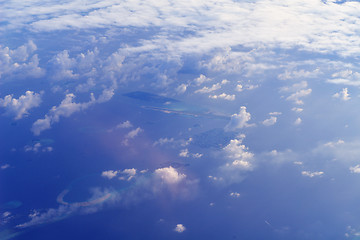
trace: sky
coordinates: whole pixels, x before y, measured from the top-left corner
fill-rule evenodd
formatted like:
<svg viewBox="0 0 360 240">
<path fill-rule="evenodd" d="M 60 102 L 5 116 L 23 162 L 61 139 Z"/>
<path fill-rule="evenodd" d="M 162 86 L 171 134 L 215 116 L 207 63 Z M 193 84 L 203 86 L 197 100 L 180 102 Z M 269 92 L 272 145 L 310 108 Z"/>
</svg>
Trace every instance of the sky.
<svg viewBox="0 0 360 240">
<path fill-rule="evenodd" d="M 306 1 L 252 0 L 190 1 L 154 0 L 108 0 L 38 1 L 0 0 L 0 240 L 45 239 L 303 239 L 360 239 L 360 193 L 357 186 L 360 181 L 360 115 L 356 110 L 359 104 L 360 70 L 359 60 L 360 44 L 360 3 L 356 1 L 310 0 Z"/>
</svg>

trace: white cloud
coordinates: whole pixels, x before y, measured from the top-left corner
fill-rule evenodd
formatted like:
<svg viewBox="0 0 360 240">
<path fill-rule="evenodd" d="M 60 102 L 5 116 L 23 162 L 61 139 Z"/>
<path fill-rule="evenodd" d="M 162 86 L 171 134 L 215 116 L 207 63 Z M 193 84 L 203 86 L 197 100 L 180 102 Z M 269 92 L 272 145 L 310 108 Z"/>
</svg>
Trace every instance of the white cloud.
<svg viewBox="0 0 360 240">
<path fill-rule="evenodd" d="M 124 122 L 117 125 L 116 128 L 116 129 L 123 128 L 131 128 L 133 126 L 130 121 L 126 120 L 128 121 L 124 121 Z"/>
<path fill-rule="evenodd" d="M 251 120 L 251 114 L 246 111 L 246 107 L 245 106 L 241 106 L 243 107 L 240 107 L 240 112 L 237 114 L 233 114 L 229 123 L 225 126 L 225 130 L 228 131 L 232 131 L 246 127 L 249 127 L 254 125 L 247 122 Z"/>
<path fill-rule="evenodd" d="M 333 96 L 334 98 L 338 98 L 344 101 L 347 101 L 351 99 L 349 92 L 348 94 L 348 90 L 347 88 L 343 88 L 342 91 L 339 92 L 334 94 Z"/>
<path fill-rule="evenodd" d="M 189 153 L 188 149 L 184 149 L 180 151 L 179 156 L 182 157 L 189 157 Z"/>
<path fill-rule="evenodd" d="M 174 138 L 162 138 L 158 139 L 157 141 L 155 141 L 153 145 L 155 145 L 153 146 L 159 145 L 161 146 L 165 144 L 172 143 L 174 142 Z"/>
<path fill-rule="evenodd" d="M 232 192 L 228 195 L 235 198 L 239 198 L 240 197 L 240 193 L 236 192 Z"/>
<path fill-rule="evenodd" d="M 269 119 L 265 119 L 262 123 L 263 125 L 268 126 L 274 125 L 277 121 L 277 117 L 273 116 L 272 115 Z"/>
<path fill-rule="evenodd" d="M 0 44 L 0 79 L 5 78 L 13 79 L 17 77 L 23 78 L 27 77 L 31 77 L 38 78 L 44 75 L 44 70 L 39 67 L 39 59 L 37 54 L 32 54 L 37 50 L 37 46 L 31 41 L 21 46 L 14 50 L 9 49 L 8 47 L 2 47 Z"/>
<path fill-rule="evenodd" d="M 9 164 L 5 164 L 0 167 L 3 171 L 4 170 L 10 167 L 10 165 Z"/>
<path fill-rule="evenodd" d="M 142 2 L 139 0 L 118 2 L 114 0 L 84 2 L 80 0 L 75 0 L 67 3 L 48 2 L 39 6 L 38 1 L 24 2 L 5 1 L 1 5 L 1 9 L 5 9 L 2 15 L 3 20 L 6 24 L 2 27 L 3 31 L 25 28 L 38 32 L 47 31 L 77 29 L 94 29 L 114 27 L 120 27 L 145 28 L 149 27 L 163 29 L 167 31 L 185 30 L 189 29 L 197 33 L 190 37 L 185 36 L 175 40 L 171 39 L 172 35 L 158 34 L 150 41 L 144 43 L 148 46 L 171 49 L 175 52 L 192 52 L 207 51 L 225 46 L 239 45 L 253 48 L 265 46 L 288 48 L 296 47 L 309 51 L 336 53 L 346 56 L 356 54 L 359 50 L 353 43 L 360 40 L 356 33 L 359 29 L 358 19 L 359 14 L 353 10 L 359 8 L 359 3 L 350 1 L 339 4 L 332 1 L 311 1 L 305 2 L 297 0 L 287 4 L 280 0 L 238 1 L 225 0 L 221 2 L 200 0 L 186 4 L 179 2 L 171 3 L 167 0 Z"/>
<path fill-rule="evenodd" d="M 182 224 L 177 224 L 174 230 L 175 231 L 179 233 L 181 233 L 185 231 L 186 229 L 186 227 Z"/>
<path fill-rule="evenodd" d="M 215 181 L 218 181 L 222 183 L 229 184 L 239 182 L 243 180 L 245 173 L 253 170 L 255 161 L 254 154 L 248 151 L 248 148 L 242 143 L 242 139 L 232 139 L 229 144 L 222 149 L 222 153 L 224 156 L 224 161 L 226 162 L 219 167 L 217 176 L 209 176 L 209 178 Z"/>
<path fill-rule="evenodd" d="M 304 176 L 312 178 L 315 177 L 322 176 L 324 173 L 325 172 L 319 171 L 312 172 L 310 171 L 303 171 L 300 173 Z"/>
<path fill-rule="evenodd" d="M 186 175 L 184 174 L 179 173 L 176 169 L 170 166 L 168 167 L 156 169 L 154 173 L 156 177 L 162 180 L 162 182 L 166 183 L 167 184 L 176 184 L 180 182 L 186 178 Z"/>
<path fill-rule="evenodd" d="M 294 125 L 300 125 L 302 123 L 302 119 L 299 117 L 294 121 Z"/>
<path fill-rule="evenodd" d="M 127 139 L 131 139 L 136 137 L 137 136 L 142 132 L 145 131 L 139 127 L 129 132 L 126 136 Z"/>
<path fill-rule="evenodd" d="M 104 89 L 101 95 L 96 100 L 93 94 L 90 95 L 90 101 L 82 103 L 75 103 L 74 101 L 75 95 L 71 93 L 67 94 L 60 104 L 59 106 L 53 106 L 43 119 L 39 119 L 33 123 L 31 130 L 35 135 L 39 135 L 43 131 L 51 128 L 52 124 L 60 121 L 60 117 L 70 117 L 73 113 L 84 110 L 97 103 L 102 103 L 110 100 L 113 95 L 113 89 Z"/>
<path fill-rule="evenodd" d="M 217 84 L 214 84 L 209 88 L 205 86 L 204 87 L 200 89 L 195 91 L 195 93 L 209 93 L 217 90 L 221 88 L 221 84 L 219 83 L 215 83 Z"/>
<path fill-rule="evenodd" d="M 350 172 L 355 173 L 360 173 L 360 165 L 359 164 L 355 166 L 349 168 Z"/>
<path fill-rule="evenodd" d="M 333 74 L 332 75 L 333 79 L 328 79 L 327 82 L 335 84 L 339 84 L 344 85 L 360 87 L 360 73 L 358 72 L 353 72 L 352 70 L 348 69 L 337 72 Z"/>
<path fill-rule="evenodd" d="M 301 81 L 303 82 L 296 83 L 290 86 L 282 87 L 280 90 L 280 92 L 287 92 L 291 93 L 290 96 L 287 97 L 286 100 L 291 101 L 293 101 L 295 104 L 300 105 L 304 104 L 304 103 L 301 98 L 305 97 L 311 94 L 312 90 L 311 88 L 306 89 L 308 85 L 306 81 Z"/>
<path fill-rule="evenodd" d="M 26 91 L 25 95 L 20 96 L 18 99 L 14 98 L 13 99 L 13 95 L 8 95 L 3 98 L 0 98 L 0 107 L 4 107 L 6 112 L 6 114 L 13 116 L 14 116 L 15 121 L 16 120 L 20 119 L 29 114 L 28 111 L 33 108 L 39 106 L 42 100 L 41 99 L 41 94 L 35 93 L 31 91 Z"/>
<path fill-rule="evenodd" d="M 118 171 L 109 170 L 107 171 L 103 171 L 101 175 L 101 176 L 106 178 L 111 179 L 117 176 L 118 172 Z"/>
<path fill-rule="evenodd" d="M 180 84 L 175 90 L 178 94 L 182 94 L 186 92 L 187 88 L 187 85 L 185 84 Z"/>
<path fill-rule="evenodd" d="M 198 78 L 194 79 L 194 82 L 198 85 L 200 85 L 204 83 L 204 82 L 208 82 L 213 80 L 212 79 L 205 76 L 206 75 L 200 74 L 200 76 Z"/>
<path fill-rule="evenodd" d="M 31 151 L 36 153 L 39 152 L 51 152 L 53 151 L 53 147 L 49 146 L 45 147 L 40 144 L 42 143 L 35 143 L 32 147 L 31 145 L 27 145 L 24 147 L 24 151 L 27 152 Z"/>
<path fill-rule="evenodd" d="M 209 95 L 209 98 L 214 99 L 222 99 L 232 101 L 236 100 L 235 99 L 235 95 L 231 95 L 224 93 L 223 93 L 219 95 Z"/>
<path fill-rule="evenodd" d="M 304 110 L 301 108 L 293 107 L 291 110 L 298 113 L 302 112 Z"/>
</svg>

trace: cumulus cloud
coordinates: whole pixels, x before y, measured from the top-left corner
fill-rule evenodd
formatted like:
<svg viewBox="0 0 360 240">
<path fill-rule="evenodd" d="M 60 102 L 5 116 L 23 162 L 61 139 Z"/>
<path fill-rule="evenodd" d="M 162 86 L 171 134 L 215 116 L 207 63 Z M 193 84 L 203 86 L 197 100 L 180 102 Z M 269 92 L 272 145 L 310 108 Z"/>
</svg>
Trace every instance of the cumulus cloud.
<svg viewBox="0 0 360 240">
<path fill-rule="evenodd" d="M 290 86 L 282 87 L 280 90 L 280 92 L 289 92 L 290 94 L 291 95 L 287 97 L 286 100 L 291 101 L 293 101 L 295 104 L 300 105 L 304 104 L 302 98 L 307 96 L 311 94 L 312 90 L 311 88 L 306 89 L 308 85 L 306 81 L 303 81 L 299 83 L 296 83 Z"/>
<path fill-rule="evenodd" d="M 185 231 L 186 229 L 186 227 L 182 224 L 177 224 L 174 230 L 175 231 L 179 233 L 181 233 Z"/>
<path fill-rule="evenodd" d="M 350 172 L 355 173 L 360 173 L 360 165 L 359 164 L 355 166 L 349 168 Z"/>
<path fill-rule="evenodd" d="M 168 167 L 156 169 L 154 173 L 157 178 L 161 179 L 161 181 L 167 184 L 176 184 L 180 182 L 186 178 L 186 175 L 184 174 L 179 173 L 176 169 L 170 166 Z"/>
<path fill-rule="evenodd" d="M 254 125 L 255 124 L 250 124 L 247 122 L 251 120 L 251 114 L 246 111 L 246 107 L 245 106 L 241 106 L 243 107 L 240 107 L 240 112 L 237 114 L 233 114 L 229 123 L 225 126 L 225 130 L 228 131 L 232 131 L 246 127 L 249 127 Z"/>
<path fill-rule="evenodd" d="M 348 94 L 348 90 L 347 88 L 343 88 L 342 91 L 339 92 L 334 94 L 333 96 L 334 98 L 338 98 L 342 100 L 343 101 L 347 101 L 351 99 L 349 92 Z"/>
<path fill-rule="evenodd" d="M 310 171 L 302 171 L 301 173 L 303 176 L 310 177 L 310 178 L 322 176 L 324 173 L 325 172 L 319 171 L 312 172 Z"/>
<path fill-rule="evenodd" d="M 18 120 L 29 114 L 29 110 L 40 105 L 41 101 L 41 94 L 35 93 L 31 91 L 26 91 L 25 95 L 20 96 L 18 99 L 14 98 L 13 95 L 8 95 L 3 98 L 0 98 L 0 107 L 1 107 L 5 108 L 6 114 L 13 116 L 15 120 Z"/>
<path fill-rule="evenodd" d="M 106 101 L 110 100 L 113 95 L 113 89 L 109 90 L 110 89 L 104 89 L 101 95 L 96 100 L 93 94 L 90 95 L 90 101 L 82 103 L 78 103 L 74 102 L 75 95 L 71 93 L 67 94 L 60 104 L 59 106 L 53 106 L 43 119 L 39 119 L 33 123 L 31 130 L 35 135 L 39 135 L 43 131 L 51 128 L 51 125 L 55 123 L 60 121 L 60 117 L 68 117 L 77 112 L 84 110 L 97 103 L 102 103 Z"/>
<path fill-rule="evenodd" d="M 219 166 L 218 172 L 216 176 L 209 176 L 209 178 L 215 181 L 218 181 L 222 183 L 229 184 L 238 182 L 242 181 L 245 176 L 245 173 L 253 170 L 254 168 L 255 158 L 253 153 L 249 152 L 247 147 L 242 143 L 243 139 L 235 139 L 231 140 L 229 144 L 223 148 L 221 152 L 223 153 L 225 163 Z"/>
<path fill-rule="evenodd" d="M 200 74 L 200 76 L 198 78 L 194 79 L 194 82 L 198 85 L 200 85 L 206 82 L 212 81 L 212 79 L 205 76 L 206 75 Z"/>
<path fill-rule="evenodd" d="M 187 84 L 180 84 L 175 90 L 178 94 L 182 94 L 186 92 L 187 88 Z"/>
<path fill-rule="evenodd" d="M 221 88 L 221 84 L 219 83 L 215 83 L 217 84 L 213 84 L 210 88 L 205 86 L 205 87 L 202 88 L 195 91 L 195 93 L 209 93 L 217 90 Z"/>
<path fill-rule="evenodd" d="M 334 73 L 332 74 L 332 78 L 327 80 L 327 82 L 335 84 L 339 84 L 344 85 L 360 87 L 360 74 L 359 72 L 355 72 L 349 69 L 346 69 L 339 72 Z"/>
<path fill-rule="evenodd" d="M 42 144 L 40 143 L 36 143 L 33 145 L 27 145 L 24 147 L 24 151 L 26 152 L 30 152 L 29 151 L 37 153 L 38 152 L 51 152 L 53 151 L 53 147 L 49 146 L 42 146 Z"/>
<path fill-rule="evenodd" d="M 31 39 L 29 42 L 21 46 L 14 50 L 9 49 L 8 47 L 4 47 L 0 45 L 0 79 L 9 77 L 13 78 L 20 77 L 20 78 L 29 77 L 39 78 L 39 77 L 43 76 L 45 71 L 39 67 L 39 60 L 38 55 L 33 53 L 37 50 L 37 47 Z"/>
<path fill-rule="evenodd" d="M 231 95 L 224 93 L 223 93 L 219 95 L 209 95 L 209 98 L 214 99 L 222 99 L 230 101 L 234 101 L 235 99 L 235 95 Z"/>
<path fill-rule="evenodd" d="M 299 125 L 302 123 L 302 119 L 299 117 L 294 121 L 294 125 L 298 126 Z"/>
<path fill-rule="evenodd" d="M 232 192 L 228 195 L 231 197 L 238 198 L 240 197 L 240 193 L 236 192 Z"/>
<path fill-rule="evenodd" d="M 274 125 L 277 121 L 277 117 L 273 116 L 272 115 L 269 119 L 265 119 L 262 123 L 263 125 L 268 126 Z"/>
</svg>

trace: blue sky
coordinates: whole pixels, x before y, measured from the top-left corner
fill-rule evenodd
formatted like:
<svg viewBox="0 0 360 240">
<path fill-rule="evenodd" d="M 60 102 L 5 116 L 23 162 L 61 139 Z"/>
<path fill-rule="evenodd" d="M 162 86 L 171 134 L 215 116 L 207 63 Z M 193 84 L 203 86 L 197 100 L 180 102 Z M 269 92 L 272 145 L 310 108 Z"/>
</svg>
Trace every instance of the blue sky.
<svg viewBox="0 0 360 240">
<path fill-rule="evenodd" d="M 38 1 L 0 1 L 0 239 L 143 239 L 149 236 L 159 239 L 357 239 L 360 235 L 357 184 L 360 180 L 359 115 L 356 110 L 359 103 L 360 69 L 358 56 L 360 37 L 359 1 L 294 1 L 288 2 L 273 0 L 243 1 L 226 0 L 220 1 L 116 1 L 112 0 Z"/>
</svg>

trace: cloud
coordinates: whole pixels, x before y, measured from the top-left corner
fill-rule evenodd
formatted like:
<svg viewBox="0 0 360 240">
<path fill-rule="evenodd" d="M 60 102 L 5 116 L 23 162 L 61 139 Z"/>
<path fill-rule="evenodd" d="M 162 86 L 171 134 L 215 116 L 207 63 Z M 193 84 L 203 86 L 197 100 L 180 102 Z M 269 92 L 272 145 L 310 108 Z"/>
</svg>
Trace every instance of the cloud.
<svg viewBox="0 0 360 240">
<path fill-rule="evenodd" d="M 294 121 L 294 125 L 298 126 L 299 125 L 302 123 L 302 119 L 299 117 Z"/>
<path fill-rule="evenodd" d="M 353 72 L 353 71 L 349 69 L 346 69 L 339 72 L 333 73 L 332 75 L 332 79 L 328 79 L 327 82 L 335 84 L 339 84 L 344 85 L 360 87 L 360 73 L 358 72 Z"/>
<path fill-rule="evenodd" d="M 222 149 L 221 153 L 224 157 L 223 158 L 225 163 L 220 165 L 217 172 L 217 176 L 209 176 L 209 178 L 215 181 L 219 181 L 221 183 L 225 184 L 229 184 L 239 182 L 244 179 L 246 173 L 253 170 L 255 166 L 255 158 L 253 153 L 249 152 L 247 147 L 242 143 L 242 138 L 236 139 L 231 140 L 229 144 Z"/>
<path fill-rule="evenodd" d="M 101 176 L 106 178 L 111 179 L 117 176 L 118 172 L 118 171 L 109 170 L 107 171 L 103 171 L 101 175 Z"/>
<path fill-rule="evenodd" d="M 180 84 L 175 90 L 178 94 L 182 94 L 186 92 L 187 88 L 187 85 L 185 84 Z"/>
<path fill-rule="evenodd" d="M 344 56 L 355 55 L 359 50 L 352 44 L 360 40 L 357 34 L 359 14 L 353 11 L 359 7 L 359 2 L 347 1 L 340 4 L 332 1 L 310 1 L 305 3 L 298 0 L 285 5 L 283 1 L 277 0 L 240 1 L 224 0 L 221 5 L 217 2 L 201 0 L 184 5 L 180 2 L 172 3 L 168 1 L 148 1 L 144 3 L 139 0 L 118 2 L 114 0 L 102 1 L 92 1 L 85 4 L 80 0 L 75 0 L 67 3 L 48 2 L 40 7 L 35 0 L 24 3 L 6 1 L 1 3 L 1 9 L 5 9 L 1 17 L 4 23 L 3 31 L 24 29 L 39 32 L 66 30 L 107 29 L 111 27 L 144 29 L 151 28 L 160 30 L 151 40 L 143 41 L 146 46 L 170 49 L 174 52 L 205 52 L 225 46 L 238 45 L 255 48 L 265 46 L 284 48 L 296 48 L 323 53 L 337 53 Z M 164 34 L 164 32 L 175 32 L 179 29 L 191 31 L 195 33 L 172 39 L 175 34 Z"/>
<path fill-rule="evenodd" d="M 115 127 L 116 129 L 125 128 L 131 128 L 133 126 L 130 121 L 126 120 L 128 121 L 124 121 L 124 122 L 119 124 Z"/>
<path fill-rule="evenodd" d="M 222 99 L 230 101 L 234 101 L 235 99 L 235 95 L 229 95 L 225 93 L 223 93 L 219 95 L 209 95 L 209 98 L 214 99 Z"/>
<path fill-rule="evenodd" d="M 41 143 L 35 143 L 32 147 L 31 145 L 27 145 L 24 147 L 24 151 L 27 152 L 31 151 L 36 153 L 39 152 L 51 152 L 53 151 L 53 147 L 49 146 L 45 147 L 43 147 Z"/>
<path fill-rule="evenodd" d="M 240 193 L 236 192 L 232 192 L 228 195 L 231 197 L 238 198 L 240 197 Z"/>
<path fill-rule="evenodd" d="M 310 177 L 310 178 L 322 176 L 324 173 L 325 172 L 319 171 L 312 172 L 310 171 L 302 171 L 301 173 L 303 176 Z"/>
<path fill-rule="evenodd" d="M 348 90 L 347 88 L 343 88 L 342 91 L 339 92 L 334 94 L 333 96 L 334 98 L 338 98 L 342 100 L 343 101 L 347 101 L 351 99 L 349 92 L 348 94 Z"/>
<path fill-rule="evenodd" d="M 237 114 L 233 114 L 229 123 L 225 126 L 225 130 L 228 131 L 232 131 L 246 127 L 249 127 L 254 125 L 255 124 L 250 124 L 247 122 L 251 120 L 251 114 L 246 111 L 246 107 L 245 106 L 241 106 L 243 107 L 240 107 L 240 112 Z"/>
<path fill-rule="evenodd" d="M 262 123 L 263 125 L 268 126 L 274 125 L 277 121 L 277 117 L 273 116 L 272 115 L 269 119 L 265 119 Z"/>
<path fill-rule="evenodd" d="M 33 53 L 37 50 L 37 47 L 32 40 L 14 50 L 9 49 L 8 47 L 2 47 L 0 44 L 0 79 L 4 78 L 12 80 L 15 78 L 20 78 L 31 77 L 38 78 L 44 75 L 45 71 L 39 67 L 39 60 L 38 55 Z"/>
<path fill-rule="evenodd" d="M 38 107 L 42 101 L 41 98 L 41 94 L 35 93 L 31 91 L 26 91 L 25 95 L 20 96 L 18 99 L 14 98 L 13 99 L 13 95 L 8 95 L 3 98 L 0 98 L 0 107 L 1 107 L 5 108 L 6 114 L 13 116 L 15 120 L 18 120 L 29 114 L 29 110 L 35 107 Z"/>
<path fill-rule="evenodd" d="M 215 83 L 217 84 L 213 84 L 210 88 L 206 87 L 206 86 L 200 89 L 195 91 L 195 93 L 209 93 L 217 90 L 221 88 L 221 84 L 219 83 Z"/>
<path fill-rule="evenodd" d="M 181 233 L 185 231 L 186 229 L 186 227 L 182 224 L 177 224 L 174 230 L 175 231 L 179 233 Z"/>
<path fill-rule="evenodd" d="M 43 131 L 51 128 L 51 125 L 55 123 L 60 121 L 60 117 L 68 117 L 77 112 L 84 110 L 97 103 L 102 103 L 110 100 L 114 93 L 114 89 L 104 89 L 101 95 L 96 100 L 93 94 L 90 95 L 90 101 L 82 103 L 75 103 L 74 101 L 75 95 L 71 93 L 67 94 L 60 104 L 59 106 L 53 106 L 43 119 L 39 119 L 33 123 L 31 130 L 35 135 L 39 135 Z"/>
<path fill-rule="evenodd" d="M 180 151 L 179 156 L 182 157 L 189 157 L 189 153 L 188 149 L 184 149 Z"/>
<path fill-rule="evenodd" d="M 194 82 L 198 85 L 200 85 L 204 83 L 204 82 L 208 82 L 213 80 L 212 79 L 205 76 L 206 75 L 200 74 L 200 76 L 198 78 L 194 79 Z"/>
<path fill-rule="evenodd" d="M 359 164 L 357 165 L 349 168 L 349 169 L 351 173 L 360 173 L 360 165 Z"/>
<path fill-rule="evenodd" d="M 186 175 L 184 174 L 179 173 L 176 169 L 170 166 L 171 167 L 168 167 L 156 169 L 154 173 L 155 177 L 159 178 L 163 182 L 167 184 L 176 184 L 180 182 L 186 178 Z"/>
</svg>

